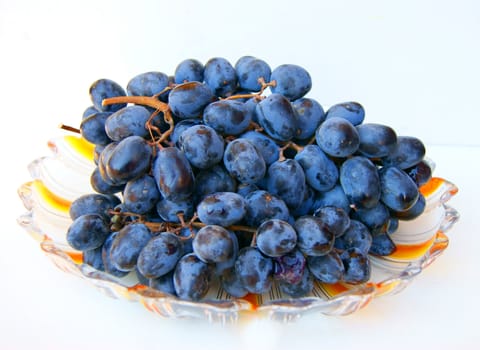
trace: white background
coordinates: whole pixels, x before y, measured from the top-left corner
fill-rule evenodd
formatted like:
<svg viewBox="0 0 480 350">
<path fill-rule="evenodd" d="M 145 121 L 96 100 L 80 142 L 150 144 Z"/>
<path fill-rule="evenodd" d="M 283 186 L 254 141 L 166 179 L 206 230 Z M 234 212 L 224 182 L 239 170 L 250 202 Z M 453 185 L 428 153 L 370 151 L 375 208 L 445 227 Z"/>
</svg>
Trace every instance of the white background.
<svg viewBox="0 0 480 350">
<path fill-rule="evenodd" d="M 0 123 L 2 155 L 1 170 L 2 189 L 1 194 L 0 267 L 4 274 L 0 291 L 0 349 L 169 348 L 212 349 L 373 348 L 478 348 L 480 336 L 476 326 L 480 308 L 476 295 L 480 286 L 478 251 L 480 244 L 475 204 L 480 195 L 475 180 L 478 176 L 480 149 L 479 134 L 480 70 L 480 4 L 474 0 L 438 1 L 265 1 L 106 1 L 0 0 Z M 198 322 L 163 319 L 148 312 L 139 305 L 107 298 L 83 282 L 56 269 L 33 241 L 16 223 L 16 218 L 25 211 L 16 193 L 18 186 L 30 178 L 25 166 L 32 160 L 48 153 L 45 141 L 60 133 L 57 126 L 62 123 L 78 126 L 83 111 L 89 104 L 88 87 L 96 78 L 111 78 L 124 86 L 133 75 L 155 69 L 171 75 L 179 61 L 192 57 L 205 62 L 211 57 L 222 56 L 233 62 L 246 53 L 268 61 L 273 68 L 286 62 L 304 66 L 313 76 L 313 88 L 310 94 L 326 108 L 338 102 L 354 100 L 364 104 L 367 121 L 391 125 L 399 134 L 419 136 L 428 146 L 428 155 L 437 162 L 436 175 L 447 178 L 459 186 L 460 192 L 450 203 L 462 213 L 462 219 L 449 234 L 452 243 L 445 253 L 406 290 L 397 295 L 376 300 L 360 311 L 348 317 L 308 316 L 293 324 L 286 325 L 260 320 L 225 328 Z"/>
</svg>

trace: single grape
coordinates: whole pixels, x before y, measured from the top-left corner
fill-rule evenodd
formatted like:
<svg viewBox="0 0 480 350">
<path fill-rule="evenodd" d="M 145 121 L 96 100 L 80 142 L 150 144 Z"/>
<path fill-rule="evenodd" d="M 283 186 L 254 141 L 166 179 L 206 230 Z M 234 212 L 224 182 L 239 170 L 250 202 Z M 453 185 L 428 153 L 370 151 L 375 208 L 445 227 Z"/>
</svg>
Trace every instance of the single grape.
<svg viewBox="0 0 480 350">
<path fill-rule="evenodd" d="M 354 125 L 360 125 L 364 120 L 365 116 L 365 112 L 363 107 L 360 103 L 356 102 L 345 102 L 337 104 L 332 106 L 327 110 L 326 115 L 327 119 L 331 118 L 336 117 L 342 118 L 347 120 Z"/>
<path fill-rule="evenodd" d="M 332 251 L 335 240 L 335 236 L 319 218 L 314 216 L 302 216 L 295 221 L 294 228 L 297 233 L 298 239 L 298 247 L 301 252 L 308 256 L 318 256 L 325 255 Z"/>
<path fill-rule="evenodd" d="M 84 111 L 82 115 L 82 120 L 88 117 L 93 114 L 100 112 L 101 111 L 94 107 L 96 106 L 90 105 L 92 106 L 87 107 Z"/>
<path fill-rule="evenodd" d="M 126 103 L 121 103 L 104 106 L 102 105 L 102 101 L 107 98 L 122 96 L 126 96 L 125 90 L 117 83 L 109 79 L 99 79 L 92 84 L 89 89 L 89 92 L 91 100 L 96 109 L 103 112 L 114 112 L 126 106 Z"/>
<path fill-rule="evenodd" d="M 264 221 L 270 219 L 278 219 L 286 221 L 289 219 L 289 211 L 284 201 L 279 197 L 271 194 L 263 190 L 255 190 L 245 196 L 246 212 L 244 219 L 248 226 L 257 227 Z"/>
<path fill-rule="evenodd" d="M 324 152 L 333 157 L 340 157 L 344 158 L 354 154 L 357 150 L 360 142 L 358 133 L 354 125 L 344 118 L 336 117 L 332 117 L 326 119 L 318 128 L 315 135 L 317 143 Z"/>
<path fill-rule="evenodd" d="M 267 134 L 274 139 L 280 141 L 289 141 L 298 135 L 298 123 L 296 114 L 289 100 L 281 94 L 273 93 L 257 104 L 256 109 L 256 113 L 259 123 L 264 129 Z"/>
<path fill-rule="evenodd" d="M 281 292 L 286 294 L 294 298 L 298 298 L 303 297 L 309 294 L 312 290 L 314 285 L 314 281 L 312 275 L 308 269 L 304 269 L 299 282 L 295 284 L 293 284 L 283 281 L 279 281 L 279 288 Z"/>
<path fill-rule="evenodd" d="M 423 160 L 418 163 L 412 167 L 405 169 L 405 171 L 414 181 L 418 187 L 420 187 L 429 182 L 432 177 L 432 167 L 427 161 Z"/>
<path fill-rule="evenodd" d="M 232 225 L 241 221 L 246 213 L 246 206 L 244 198 L 235 192 L 217 192 L 206 196 L 197 206 L 197 214 L 201 222 L 202 222 L 208 225 L 220 225 L 226 227 Z"/>
<path fill-rule="evenodd" d="M 344 234 L 339 237 L 335 239 L 334 247 L 339 250 L 343 251 L 352 248 L 356 248 L 363 253 L 367 254 L 371 246 L 372 242 L 372 236 L 369 230 L 364 224 L 359 221 L 351 219 L 350 225 L 347 229 Z"/>
<path fill-rule="evenodd" d="M 420 192 L 417 200 L 415 204 L 408 209 L 404 211 L 392 211 L 392 215 L 401 220 L 412 220 L 419 217 L 424 211 L 425 209 L 426 204 L 426 200 L 424 196 L 423 196 Z"/>
<path fill-rule="evenodd" d="M 126 138 L 126 137 L 135 135 L 146 138 L 149 134 L 146 124 L 150 117 L 150 112 L 145 107 L 133 105 L 121 109 L 110 115 L 106 120 L 104 125 L 106 133 L 111 140 L 120 141 Z"/>
<path fill-rule="evenodd" d="M 378 124 L 373 124 L 361 124 L 356 127 L 359 137 L 360 142 L 358 152 L 362 155 L 371 158 L 380 158 L 385 157 L 392 152 L 392 151 L 396 146 L 397 140 L 397 136 L 394 130 L 389 126 Z"/>
<path fill-rule="evenodd" d="M 187 300 L 197 301 L 203 298 L 208 292 L 211 282 L 211 270 L 209 265 L 200 260 L 195 254 L 191 253 L 183 256 L 178 262 L 175 268 L 173 278 L 175 292 L 180 299 Z"/>
<path fill-rule="evenodd" d="M 380 201 L 377 205 L 371 208 L 359 208 L 353 211 L 351 215 L 351 218 L 359 221 L 366 225 L 370 231 L 372 235 L 376 235 L 378 233 L 386 231 L 389 225 L 390 221 L 390 213 L 387 207 L 383 204 Z"/>
<path fill-rule="evenodd" d="M 144 276 L 148 278 L 157 278 L 166 274 L 174 269 L 178 261 L 183 255 L 183 242 L 174 233 L 168 232 L 162 232 L 158 235 L 151 238 L 148 242 L 141 250 L 138 256 L 137 263 L 137 267 Z"/>
<path fill-rule="evenodd" d="M 301 98 L 292 102 L 292 106 L 296 112 L 297 118 L 298 130 L 297 135 L 294 137 L 299 140 L 306 140 L 310 138 L 315 135 L 315 131 L 319 126 L 325 119 L 325 113 L 323 108 L 315 99 L 309 98 Z"/>
<path fill-rule="evenodd" d="M 284 161 L 277 161 L 270 165 L 268 169 L 267 182 L 267 191 L 272 194 L 279 196 L 290 208 L 295 208 L 299 206 L 304 199 L 304 191 L 306 191 L 306 183 L 304 171 L 298 162 L 293 159 L 288 159 Z"/>
<path fill-rule="evenodd" d="M 307 184 L 317 191 L 327 191 L 331 189 L 336 185 L 339 175 L 338 169 L 334 162 L 323 152 L 319 146 L 315 145 L 307 145 L 299 152 L 297 154 L 294 159 L 301 165 L 304 171 Z"/>
<path fill-rule="evenodd" d="M 222 165 L 218 164 L 206 169 L 205 169 L 197 173 L 196 178 L 196 183 L 194 193 L 195 203 L 199 202 L 207 195 L 217 192 L 235 192 L 237 189 L 237 184 L 235 180 L 226 170 Z"/>
<path fill-rule="evenodd" d="M 261 90 L 262 86 L 259 82 L 259 79 L 262 78 L 266 83 L 270 81 L 271 69 L 269 65 L 264 61 L 260 59 L 250 56 L 243 56 L 236 62 L 235 66 L 235 70 L 237 75 L 238 81 L 240 88 L 249 91 L 256 92 Z"/>
<path fill-rule="evenodd" d="M 90 115 L 81 121 L 80 128 L 81 136 L 91 143 L 98 145 L 106 145 L 112 141 L 107 134 L 105 130 L 105 125 L 106 121 L 111 114 L 110 112 L 99 112 Z"/>
<path fill-rule="evenodd" d="M 206 125 L 195 125 L 185 130 L 181 135 L 179 141 L 181 145 L 181 149 L 192 166 L 201 169 L 206 169 L 222 161 L 224 150 L 224 142 L 222 137 L 212 128 Z"/>
<path fill-rule="evenodd" d="M 122 228 L 115 237 L 110 248 L 110 258 L 113 265 L 116 269 L 124 271 L 132 271 L 136 266 L 138 257 L 143 248 L 150 241 L 152 234 L 148 228 L 143 223 L 132 223 Z"/>
<path fill-rule="evenodd" d="M 219 57 L 215 57 L 207 61 L 204 68 L 204 79 L 205 83 L 216 96 L 221 97 L 227 97 L 233 94 L 237 86 L 237 78 L 235 70 L 229 61 L 224 58 Z"/>
<path fill-rule="evenodd" d="M 351 284 L 359 284 L 367 282 L 370 278 L 371 272 L 371 266 L 370 261 L 366 253 L 357 248 L 349 248 L 341 253 L 340 257 L 341 257 L 345 269 L 344 278 L 344 282 Z"/>
<path fill-rule="evenodd" d="M 204 68 L 203 64 L 199 61 L 195 59 L 185 59 L 184 61 L 180 62 L 177 66 L 175 70 L 174 81 L 177 84 L 181 84 L 186 82 L 193 81 L 203 82 L 204 78 Z"/>
<path fill-rule="evenodd" d="M 297 243 L 297 234 L 295 230 L 288 222 L 277 219 L 270 219 L 265 221 L 257 228 L 256 239 L 256 244 L 259 250 L 264 254 L 270 257 L 278 257 L 290 252 L 294 249 Z"/>
<path fill-rule="evenodd" d="M 102 261 L 106 272 L 111 275 L 117 277 L 124 277 L 130 272 L 117 269 L 114 264 L 111 258 L 110 254 L 113 243 L 118 234 L 118 230 L 110 234 L 106 239 L 102 247 Z"/>
<path fill-rule="evenodd" d="M 384 167 L 379 171 L 381 187 L 381 200 L 386 206 L 395 211 L 404 211 L 412 207 L 417 201 L 419 196 L 419 192 L 416 184 L 407 173 L 396 167 Z"/>
<path fill-rule="evenodd" d="M 102 258 L 102 254 L 103 244 L 97 248 L 89 250 L 84 251 L 83 254 L 83 263 L 84 263 L 94 268 L 99 271 L 105 271 L 105 269 Z"/>
<path fill-rule="evenodd" d="M 200 117 L 207 105 L 216 100 L 216 98 L 205 84 L 196 81 L 192 81 L 178 85 L 172 89 L 169 95 L 168 104 L 174 115 L 181 119 L 196 118 Z"/>
<path fill-rule="evenodd" d="M 90 179 L 90 183 L 93 190 L 99 193 L 104 194 L 110 195 L 122 192 L 125 186 L 124 184 L 120 185 L 113 184 L 111 181 L 105 180 L 102 176 L 100 172 L 99 167 L 95 167 L 95 168 L 91 175 Z"/>
<path fill-rule="evenodd" d="M 201 260 L 207 263 L 219 263 L 224 262 L 232 258 L 235 254 L 234 247 L 234 242 L 230 233 L 224 227 L 216 225 L 208 225 L 201 228 L 196 234 L 192 242 L 193 250 L 197 257 Z"/>
<path fill-rule="evenodd" d="M 198 125 L 202 125 L 203 123 L 204 122 L 200 119 L 184 119 L 176 123 L 172 133 L 170 135 L 170 142 L 178 148 L 181 149 L 181 141 L 180 137 L 183 132 L 184 131 L 193 126 Z"/>
<path fill-rule="evenodd" d="M 340 169 L 340 175 L 339 177 L 340 183 L 350 203 L 359 208 L 371 208 L 377 205 L 380 199 L 381 193 L 381 187 L 379 175 L 376 167 L 367 157 L 357 156 L 344 161 Z"/>
<path fill-rule="evenodd" d="M 274 265 L 274 278 L 288 284 L 297 284 L 301 282 L 303 274 L 305 270 L 306 264 L 306 258 L 298 249 L 294 249 L 294 250 L 284 255 L 277 257 L 273 259 Z"/>
<path fill-rule="evenodd" d="M 344 234 L 347 229 L 350 225 L 350 218 L 346 212 L 342 208 L 333 206 L 325 206 L 320 208 L 315 211 L 314 216 L 319 218 L 319 219 L 326 228 L 329 231 L 333 233 L 335 237 L 339 237 Z"/>
<path fill-rule="evenodd" d="M 172 271 L 168 273 L 157 278 L 155 278 L 149 279 L 149 287 L 164 293 L 172 295 L 176 295 L 173 278 L 174 274 L 172 269 Z"/>
<path fill-rule="evenodd" d="M 316 191 L 312 189 L 309 185 L 306 185 L 305 187 L 303 199 L 300 204 L 296 207 L 290 209 L 290 214 L 294 217 L 298 217 L 311 214 L 314 212 L 315 208 L 314 208 L 316 200 Z"/>
<path fill-rule="evenodd" d="M 259 190 L 259 188 L 257 185 L 253 184 L 248 184 L 242 183 L 237 186 L 237 191 L 235 191 L 243 197 L 246 198 L 247 195 L 252 192 Z"/>
<path fill-rule="evenodd" d="M 332 251 L 326 255 L 318 256 L 307 256 L 307 263 L 308 269 L 315 278 L 321 282 L 329 284 L 333 284 L 338 282 L 342 280 L 345 271 L 344 266 L 338 252 Z"/>
<path fill-rule="evenodd" d="M 215 263 L 215 267 L 214 269 L 215 275 L 220 276 L 222 276 L 225 272 L 226 271 L 234 267 L 236 260 L 238 256 L 239 248 L 239 244 L 237 236 L 233 231 L 227 230 L 227 231 L 230 236 L 233 243 L 233 253 L 231 257 L 224 261 L 218 262 Z"/>
<path fill-rule="evenodd" d="M 102 216 L 105 220 L 109 221 L 111 217 L 109 211 L 114 209 L 120 203 L 120 199 L 113 195 L 96 194 L 92 193 L 82 195 L 74 200 L 71 204 L 69 210 L 69 215 L 72 220 L 74 220 L 82 215 L 89 214 L 97 214 Z"/>
<path fill-rule="evenodd" d="M 348 214 L 351 211 L 350 202 L 345 193 L 341 185 L 337 183 L 331 190 L 324 192 L 317 192 L 315 198 L 314 209 L 317 210 L 329 206 L 340 208 Z"/>
<path fill-rule="evenodd" d="M 108 223 L 101 215 L 95 214 L 86 214 L 78 217 L 72 222 L 67 231 L 66 235 L 66 239 L 70 246 L 77 250 L 81 250 L 82 251 L 94 249 L 100 247 L 104 242 L 110 232 Z"/>
<path fill-rule="evenodd" d="M 265 256 L 257 249 L 253 247 L 246 247 L 241 249 L 240 249 L 237 260 L 235 264 L 235 269 L 241 282 L 246 290 L 251 293 L 260 294 L 266 293 L 270 290 L 272 285 L 273 263 L 271 259 Z"/>
<path fill-rule="evenodd" d="M 240 137 L 248 140 L 252 142 L 264 159 L 267 166 L 268 166 L 279 159 L 279 148 L 273 139 L 266 135 L 260 132 L 251 130 L 243 133 Z"/>
<path fill-rule="evenodd" d="M 382 163 L 386 166 L 393 166 L 402 169 L 407 169 L 414 166 L 424 159 L 426 151 L 425 147 L 421 140 L 415 137 L 407 136 L 398 136 L 397 139 L 396 147 L 385 157 L 382 159 Z"/>
<path fill-rule="evenodd" d="M 369 251 L 369 254 L 371 254 L 379 256 L 387 256 L 391 254 L 396 251 L 396 246 L 395 244 L 387 233 L 382 233 L 373 236 L 372 244 Z"/>
<path fill-rule="evenodd" d="M 170 201 L 166 199 L 162 199 L 157 202 L 156 206 L 156 210 L 161 219 L 167 222 L 180 223 L 179 214 L 182 214 L 185 221 L 188 221 L 193 215 L 194 210 L 194 206 L 191 198 L 186 198 L 186 199 L 174 201 Z"/>
<path fill-rule="evenodd" d="M 203 115 L 203 120 L 205 124 L 209 126 L 222 135 L 238 135 L 245 131 L 250 124 L 252 115 L 248 111 L 244 103 L 236 100 L 219 100 L 221 101 L 214 102 L 208 105 L 205 109 Z"/>
<path fill-rule="evenodd" d="M 153 71 L 147 72 L 137 75 L 130 80 L 127 85 L 127 91 L 128 95 L 139 96 L 151 96 L 156 95 L 163 91 L 167 87 L 169 86 L 169 79 L 168 75 L 162 72 Z"/>
<path fill-rule="evenodd" d="M 221 284 L 224 290 L 229 294 L 234 297 L 239 298 L 243 297 L 248 294 L 248 290 L 246 289 L 241 281 L 239 274 L 236 271 L 234 267 L 233 268 L 227 269 L 220 277 Z"/>
<path fill-rule="evenodd" d="M 264 160 L 260 153 L 253 144 L 247 139 L 238 138 L 228 143 L 225 149 L 223 161 L 226 169 L 234 178 L 243 183 L 254 184 L 264 177 L 266 170 L 266 165 Z"/>
<path fill-rule="evenodd" d="M 275 81 L 275 85 L 271 87 L 272 92 L 283 95 L 290 100 L 296 100 L 302 97 L 311 90 L 312 84 L 312 80 L 310 74 L 302 67 L 292 64 L 283 64 L 274 69 L 271 74 L 271 81 Z"/>
<path fill-rule="evenodd" d="M 160 194 L 156 185 L 155 179 L 151 176 L 146 174 L 135 179 L 128 181 L 123 192 L 123 197 L 126 210 L 139 214 L 145 214 L 151 210 L 161 198 Z"/>
</svg>

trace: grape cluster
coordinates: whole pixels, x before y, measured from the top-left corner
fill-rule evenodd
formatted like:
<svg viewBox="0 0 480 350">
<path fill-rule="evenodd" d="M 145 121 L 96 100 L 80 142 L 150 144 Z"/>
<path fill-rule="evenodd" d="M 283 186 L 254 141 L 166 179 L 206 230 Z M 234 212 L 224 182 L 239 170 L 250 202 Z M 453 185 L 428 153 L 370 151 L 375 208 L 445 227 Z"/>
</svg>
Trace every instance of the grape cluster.
<svg viewBox="0 0 480 350">
<path fill-rule="evenodd" d="M 204 298 L 215 278 L 232 297 L 242 297 L 249 293 L 266 293 L 276 282 L 282 292 L 292 297 L 308 296 L 315 282 L 360 284 L 369 280 L 371 271 L 369 255 L 389 255 L 397 249 L 389 235 L 394 234 L 400 220 L 411 220 L 423 212 L 425 201 L 418 188 L 431 178 L 431 169 L 424 159 L 425 147 L 418 138 L 398 135 L 390 126 L 364 122 L 364 108 L 357 102 L 338 103 L 325 111 L 318 101 L 306 96 L 313 84 L 309 73 L 302 67 L 292 64 L 280 65 L 272 71 L 266 61 L 245 55 L 234 66 L 223 58 L 211 58 L 205 65 L 194 59 L 187 59 L 178 65 L 173 76 L 158 72 L 147 72 L 132 78 L 125 89 L 112 80 L 100 79 L 90 86 L 91 106 L 85 110 L 79 130 L 84 138 L 95 145 L 95 169 L 91 176 L 92 192 L 73 201 L 70 210 L 72 221 L 66 239 L 72 247 L 84 252 L 84 262 L 119 278 L 135 270 L 141 283 L 190 301 Z"/>
</svg>

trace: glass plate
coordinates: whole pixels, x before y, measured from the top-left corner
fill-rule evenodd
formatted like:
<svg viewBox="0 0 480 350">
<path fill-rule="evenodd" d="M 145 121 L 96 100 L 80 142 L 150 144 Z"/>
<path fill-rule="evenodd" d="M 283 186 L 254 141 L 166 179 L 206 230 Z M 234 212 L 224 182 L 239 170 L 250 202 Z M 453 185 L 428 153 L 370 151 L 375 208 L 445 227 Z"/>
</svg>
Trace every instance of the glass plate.
<svg viewBox="0 0 480 350">
<path fill-rule="evenodd" d="M 90 175 L 94 167 L 93 158 L 93 146 L 76 135 L 67 135 L 53 139 L 48 142 L 51 154 L 33 161 L 28 165 L 32 180 L 20 186 L 18 193 L 27 211 L 18 218 L 18 223 L 34 238 L 39 242 L 41 248 L 57 267 L 90 283 L 108 296 L 141 303 L 148 310 L 165 317 L 175 317 L 198 318 L 227 323 L 250 317 L 261 317 L 286 321 L 295 319 L 307 313 L 322 313 L 326 315 L 344 315 L 352 313 L 367 305 L 374 298 L 397 293 L 402 290 L 447 248 L 449 240 L 445 234 L 459 218 L 458 212 L 445 203 L 459 190 L 455 185 L 444 179 L 436 177 L 420 189 L 427 201 L 425 213 L 413 221 L 401 221 L 398 231 L 391 236 L 397 245 L 397 252 L 387 257 L 372 257 L 372 275 L 369 283 L 353 286 L 340 283 L 331 285 L 316 282 L 312 293 L 306 297 L 295 299 L 284 296 L 274 284 L 272 291 L 263 295 L 251 295 L 238 299 L 232 298 L 219 286 L 213 286 L 206 298 L 199 302 L 185 301 L 140 284 L 133 273 L 121 278 L 116 278 L 82 263 L 82 253 L 74 250 L 66 243 L 65 234 L 71 222 L 68 212 L 70 203 L 82 194 L 93 192 L 90 186 Z"/>
</svg>

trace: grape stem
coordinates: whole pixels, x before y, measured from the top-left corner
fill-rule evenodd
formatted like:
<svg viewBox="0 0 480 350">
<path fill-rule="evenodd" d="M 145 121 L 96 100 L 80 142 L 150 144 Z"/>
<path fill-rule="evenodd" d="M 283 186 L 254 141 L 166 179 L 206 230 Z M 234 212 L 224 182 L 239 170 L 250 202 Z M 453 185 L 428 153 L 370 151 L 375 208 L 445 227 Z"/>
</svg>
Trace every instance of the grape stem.
<svg viewBox="0 0 480 350">
<path fill-rule="evenodd" d="M 79 134 L 81 133 L 80 129 L 70 126 L 64 124 L 60 124 L 59 127 L 60 129 L 72 132 Z"/>
</svg>

